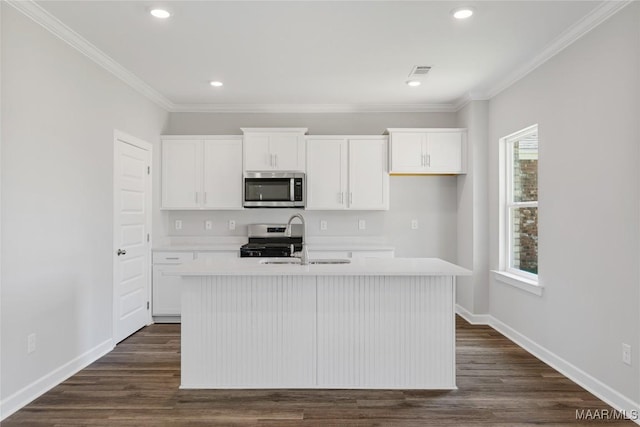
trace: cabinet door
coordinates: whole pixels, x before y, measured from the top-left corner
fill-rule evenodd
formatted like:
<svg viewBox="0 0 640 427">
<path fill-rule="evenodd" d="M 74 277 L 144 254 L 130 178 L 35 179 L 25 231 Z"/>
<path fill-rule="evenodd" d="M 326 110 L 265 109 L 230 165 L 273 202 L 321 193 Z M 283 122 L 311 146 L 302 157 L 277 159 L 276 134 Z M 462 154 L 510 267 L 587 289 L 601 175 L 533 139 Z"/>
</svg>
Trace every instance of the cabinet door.
<svg viewBox="0 0 640 427">
<path fill-rule="evenodd" d="M 434 173 L 462 173 L 462 154 L 463 132 L 431 132 L 427 134 L 427 159 L 428 171 Z"/>
<path fill-rule="evenodd" d="M 209 140 L 204 142 L 204 169 L 203 196 L 203 207 L 213 209 L 242 209 L 242 140 Z"/>
<path fill-rule="evenodd" d="M 389 186 L 389 176 L 386 169 L 387 159 L 387 144 L 385 140 L 349 140 L 349 192 L 348 205 L 350 209 L 371 210 L 385 210 L 389 208 L 388 198 Z"/>
<path fill-rule="evenodd" d="M 244 169 L 251 171 L 259 171 L 272 170 L 274 167 L 274 160 L 269 150 L 269 136 L 249 135 L 244 135 Z"/>
<path fill-rule="evenodd" d="M 394 133 L 390 136 L 391 144 L 391 173 L 418 173 L 426 171 L 425 146 L 425 133 L 403 133 Z"/>
<path fill-rule="evenodd" d="M 315 209 L 321 210 L 335 209 L 346 209 L 347 171 L 348 164 L 347 147 L 347 141 L 343 139 L 327 140 L 314 140 L 308 139 L 307 144 L 307 200 L 306 209 L 310 210 Z"/>
<path fill-rule="evenodd" d="M 201 193 L 202 189 L 202 140 L 187 140 L 171 141 L 165 140 L 162 147 L 162 208 L 195 208 L 200 206 L 202 197 Z"/>
<path fill-rule="evenodd" d="M 182 281 L 181 277 L 175 276 L 165 276 L 161 273 L 167 269 L 176 267 L 174 265 L 153 265 L 152 290 L 152 315 L 157 316 L 179 316 L 181 313 L 181 297 Z"/>
<path fill-rule="evenodd" d="M 305 150 L 304 149 L 304 137 L 297 135 L 273 135 L 269 137 L 269 150 L 273 160 L 273 168 L 277 170 L 288 171 L 304 171 Z"/>
</svg>

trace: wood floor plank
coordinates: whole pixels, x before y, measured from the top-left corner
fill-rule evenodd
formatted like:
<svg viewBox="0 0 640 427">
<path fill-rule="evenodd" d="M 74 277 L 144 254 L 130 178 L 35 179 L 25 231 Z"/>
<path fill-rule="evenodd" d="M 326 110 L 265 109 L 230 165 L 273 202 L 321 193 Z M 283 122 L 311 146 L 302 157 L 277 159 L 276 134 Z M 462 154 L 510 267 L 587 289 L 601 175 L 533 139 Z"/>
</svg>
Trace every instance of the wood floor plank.
<svg viewBox="0 0 640 427">
<path fill-rule="evenodd" d="M 2 427 L 115 426 L 321 426 L 400 426 L 404 427 L 447 426 L 568 426 L 583 425 L 590 422 L 576 419 L 576 410 L 613 410 L 609 406 L 519 347 L 489 327 L 472 325 L 458 317 L 456 324 L 458 390 L 448 391 L 418 390 L 180 390 L 180 324 L 157 324 L 144 328 L 118 345 L 113 351 L 67 380 L 2 422 Z M 630 420 L 597 420 L 590 423 L 626 426 L 634 426 Z"/>
</svg>

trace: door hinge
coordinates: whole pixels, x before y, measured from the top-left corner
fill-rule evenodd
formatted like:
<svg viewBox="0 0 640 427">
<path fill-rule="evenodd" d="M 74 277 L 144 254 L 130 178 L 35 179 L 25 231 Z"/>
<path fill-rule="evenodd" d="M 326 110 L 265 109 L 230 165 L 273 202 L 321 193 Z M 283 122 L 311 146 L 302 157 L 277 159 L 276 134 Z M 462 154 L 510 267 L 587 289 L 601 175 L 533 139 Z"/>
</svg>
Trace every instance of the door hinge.
<svg viewBox="0 0 640 427">
<path fill-rule="evenodd" d="M 147 169 L 148 175 L 150 175 L 150 167 L 149 165 Z"/>
<path fill-rule="evenodd" d="M 148 301 L 147 300 L 146 307 L 148 311 L 150 307 L 150 302 Z"/>
</svg>

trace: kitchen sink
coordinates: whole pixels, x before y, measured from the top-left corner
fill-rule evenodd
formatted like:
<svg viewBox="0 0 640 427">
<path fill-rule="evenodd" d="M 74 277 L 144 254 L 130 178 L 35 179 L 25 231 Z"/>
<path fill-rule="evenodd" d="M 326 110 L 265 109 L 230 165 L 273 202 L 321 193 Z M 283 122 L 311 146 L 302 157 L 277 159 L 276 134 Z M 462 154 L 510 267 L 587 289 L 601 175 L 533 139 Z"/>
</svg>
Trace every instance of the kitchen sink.
<svg viewBox="0 0 640 427">
<path fill-rule="evenodd" d="M 259 263 L 262 264 L 285 265 L 293 265 L 297 264 L 298 265 L 302 262 L 297 258 L 293 258 L 291 259 L 278 259 L 264 260 Z M 352 261 L 348 259 L 317 259 L 315 260 L 309 260 L 309 264 L 320 264 L 324 265 L 329 264 L 348 264 Z"/>
<path fill-rule="evenodd" d="M 348 264 L 352 261 L 348 259 L 318 259 L 316 260 L 311 260 L 310 259 L 309 264 Z"/>
<path fill-rule="evenodd" d="M 280 265 L 289 264 L 300 264 L 300 259 L 295 258 L 293 259 L 288 259 L 268 260 L 264 260 L 259 263 L 261 264 L 282 264 Z"/>
</svg>

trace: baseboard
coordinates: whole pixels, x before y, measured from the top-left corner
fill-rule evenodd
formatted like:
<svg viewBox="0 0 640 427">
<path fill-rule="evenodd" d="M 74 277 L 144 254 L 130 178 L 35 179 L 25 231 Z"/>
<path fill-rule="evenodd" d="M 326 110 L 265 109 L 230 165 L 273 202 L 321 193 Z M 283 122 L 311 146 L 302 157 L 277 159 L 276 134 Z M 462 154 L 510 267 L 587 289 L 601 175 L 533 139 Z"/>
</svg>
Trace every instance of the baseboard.
<svg viewBox="0 0 640 427">
<path fill-rule="evenodd" d="M 626 414 L 631 418 L 635 415 L 635 419 L 631 420 L 640 425 L 640 419 L 637 415 L 640 411 L 640 403 L 632 401 L 607 385 L 567 361 L 541 346 L 494 317 L 489 315 L 489 320 L 488 325 L 530 353 L 576 383 L 608 404 L 616 410 Z"/>
<path fill-rule="evenodd" d="M 100 344 L 30 384 L 0 402 L 0 421 L 5 419 L 40 396 L 98 359 L 111 351 L 114 347 L 112 339 L 109 339 Z"/>
<path fill-rule="evenodd" d="M 464 319 L 471 324 L 476 325 L 489 325 L 490 315 L 486 314 L 478 315 L 472 313 L 460 305 L 456 303 L 456 314 L 460 315 Z"/>
</svg>

